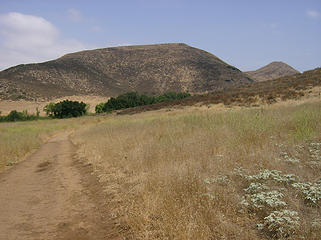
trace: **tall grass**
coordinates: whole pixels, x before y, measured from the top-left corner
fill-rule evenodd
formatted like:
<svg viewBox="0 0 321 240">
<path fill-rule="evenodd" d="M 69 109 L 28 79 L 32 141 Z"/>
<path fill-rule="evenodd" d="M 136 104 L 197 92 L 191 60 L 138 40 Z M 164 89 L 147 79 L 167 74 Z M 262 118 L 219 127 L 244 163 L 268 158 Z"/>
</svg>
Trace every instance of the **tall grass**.
<svg viewBox="0 0 321 240">
<path fill-rule="evenodd" d="M 77 119 L 49 120 L 30 122 L 0 123 L 0 168 L 17 162 L 26 154 L 39 147 L 45 138 L 59 131 L 76 130 L 72 140 L 80 146 L 79 151 L 93 166 L 105 188 L 107 205 L 118 224 L 116 229 L 128 239 L 257 239 L 288 236 L 281 235 L 277 227 L 267 224 L 263 230 L 257 229 L 257 224 L 265 224 L 264 219 L 276 211 L 284 213 L 283 209 L 264 209 L 256 210 L 241 204 L 245 197 L 250 199 L 245 190 L 249 188 L 252 179 L 262 170 L 277 170 L 285 174 L 294 174 L 297 180 L 295 187 L 288 183 L 278 183 L 260 180 L 274 191 L 280 191 L 289 210 L 297 212 L 300 220 L 295 230 L 290 229 L 293 239 L 318 239 L 321 233 L 321 211 L 319 199 L 320 193 L 307 190 L 307 186 L 317 186 L 321 168 L 320 150 L 321 146 L 321 102 L 294 106 L 273 106 L 265 108 L 236 110 L 228 109 L 219 112 L 215 110 L 185 110 L 152 112 L 128 116 L 85 117 Z M 242 177 L 236 172 L 245 171 Z M 312 195 L 313 201 L 308 202 Z"/>
<path fill-rule="evenodd" d="M 235 174 L 235 168 L 243 167 L 250 174 L 256 174 L 259 170 L 271 169 L 294 174 L 303 181 L 317 181 L 320 176 L 321 162 L 312 165 L 308 149 L 309 142 L 321 143 L 321 103 L 314 103 L 297 106 L 272 107 L 263 109 L 230 110 L 221 112 L 203 111 L 190 111 L 158 112 L 127 116 L 108 116 L 103 122 L 77 132 L 73 140 L 81 146 L 80 151 L 94 167 L 111 199 L 108 205 L 118 224 L 118 230 L 130 239 L 259 239 L 271 237 L 273 233 L 267 231 L 259 231 L 255 226 L 265 218 L 264 213 L 247 211 L 240 203 L 247 184 L 246 180 L 238 179 Z M 299 195 L 293 195 L 290 190 L 285 192 L 289 208 L 299 212 L 301 221 L 300 228 L 294 237 L 316 239 L 320 232 L 321 228 L 315 229 L 310 226 L 312 220 L 321 218 L 320 208 L 313 208 L 306 205 Z M 279 159 L 285 150 L 288 154 L 300 158 L 300 163 L 293 164 Z M 277 185 L 272 187 L 280 189 Z"/>
</svg>

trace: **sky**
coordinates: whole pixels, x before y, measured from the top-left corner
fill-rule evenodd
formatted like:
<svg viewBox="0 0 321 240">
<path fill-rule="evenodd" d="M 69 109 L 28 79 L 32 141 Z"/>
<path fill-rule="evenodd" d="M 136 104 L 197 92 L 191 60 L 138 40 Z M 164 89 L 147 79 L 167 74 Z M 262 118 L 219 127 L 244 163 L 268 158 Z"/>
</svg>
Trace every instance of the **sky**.
<svg viewBox="0 0 321 240">
<path fill-rule="evenodd" d="M 136 45 L 180 42 L 209 52 L 243 71 L 255 70 L 273 61 L 282 61 L 302 72 L 308 70 L 321 67 L 321 0 L 171 0 L 0 0 L 0 71 L 14 65 L 46 61 L 55 59 L 68 53 L 82 50 L 127 45 Z"/>
</svg>

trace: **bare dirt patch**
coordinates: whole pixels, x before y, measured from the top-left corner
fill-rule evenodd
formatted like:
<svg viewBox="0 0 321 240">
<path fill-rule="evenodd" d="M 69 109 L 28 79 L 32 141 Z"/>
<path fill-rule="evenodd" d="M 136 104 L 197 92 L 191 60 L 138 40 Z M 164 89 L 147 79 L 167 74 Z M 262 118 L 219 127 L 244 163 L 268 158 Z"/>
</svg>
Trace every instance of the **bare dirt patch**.
<svg viewBox="0 0 321 240">
<path fill-rule="evenodd" d="M 114 228 L 104 201 L 106 200 L 102 190 L 95 176 L 91 174 L 92 170 L 91 165 L 84 165 L 75 153 L 75 146 L 70 142 L 69 137 L 70 133 L 64 133 L 55 136 L 24 161 L 12 168 L 0 174 L 0 239 L 12 240 L 10 239 L 25 240 L 44 239 L 48 240 L 53 239 L 96 239 L 117 239 Z"/>
</svg>

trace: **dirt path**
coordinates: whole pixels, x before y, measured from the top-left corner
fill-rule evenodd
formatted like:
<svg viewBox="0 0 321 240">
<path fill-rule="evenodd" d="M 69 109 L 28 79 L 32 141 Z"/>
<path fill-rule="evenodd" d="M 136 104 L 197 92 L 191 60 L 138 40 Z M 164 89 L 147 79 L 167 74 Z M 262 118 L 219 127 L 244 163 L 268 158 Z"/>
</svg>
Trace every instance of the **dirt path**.
<svg viewBox="0 0 321 240">
<path fill-rule="evenodd" d="M 95 178 L 90 173 L 90 166 L 84 166 L 77 158 L 75 152 L 75 147 L 69 139 L 70 133 L 63 133 L 54 137 L 46 143 L 36 152 L 27 159 L 6 172 L 0 174 L 0 239 L 11 240 L 42 240 L 61 239 L 76 240 L 93 239 L 97 240 L 104 239 L 116 239 L 113 233 L 113 228 L 108 216 L 100 202 L 100 190 Z"/>
</svg>

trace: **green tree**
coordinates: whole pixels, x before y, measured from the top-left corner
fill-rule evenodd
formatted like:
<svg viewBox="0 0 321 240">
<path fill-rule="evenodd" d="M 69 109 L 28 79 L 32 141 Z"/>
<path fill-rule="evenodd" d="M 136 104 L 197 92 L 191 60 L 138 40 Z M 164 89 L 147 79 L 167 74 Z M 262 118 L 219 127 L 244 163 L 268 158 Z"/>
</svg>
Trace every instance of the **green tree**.
<svg viewBox="0 0 321 240">
<path fill-rule="evenodd" d="M 11 121 L 11 122 L 15 121 L 19 121 L 24 120 L 24 114 L 20 112 L 18 112 L 15 110 L 12 111 L 8 114 L 6 118 L 8 120 L 6 121 Z"/>
<path fill-rule="evenodd" d="M 168 92 L 163 94 L 163 95 L 156 97 L 150 97 L 144 94 L 140 95 L 136 92 L 130 92 L 123 94 L 122 94 L 117 97 L 116 98 L 112 97 L 105 103 L 101 103 L 96 106 L 96 113 L 105 112 L 112 112 L 110 111 L 126 108 L 136 107 L 137 106 L 148 105 L 160 102 L 170 101 L 174 100 L 181 99 L 191 96 L 189 93 L 178 93 L 171 91 L 173 92 Z"/>
<path fill-rule="evenodd" d="M 96 104 L 95 111 L 97 114 L 102 113 L 105 111 L 103 110 L 104 108 L 105 103 L 103 101 L 101 104 L 100 102 L 97 106 Z"/>
<path fill-rule="evenodd" d="M 39 108 L 37 106 L 36 108 L 36 115 L 39 119 L 40 113 Z"/>
<path fill-rule="evenodd" d="M 55 103 L 51 102 L 50 103 L 46 105 L 43 109 L 43 110 L 46 114 L 48 116 L 53 117 L 54 113 L 55 105 Z"/>
<path fill-rule="evenodd" d="M 56 103 L 53 109 L 53 116 L 56 118 L 63 118 L 78 117 L 86 114 L 87 112 L 87 106 L 86 104 L 82 102 L 65 100 L 57 103 Z"/>
</svg>

